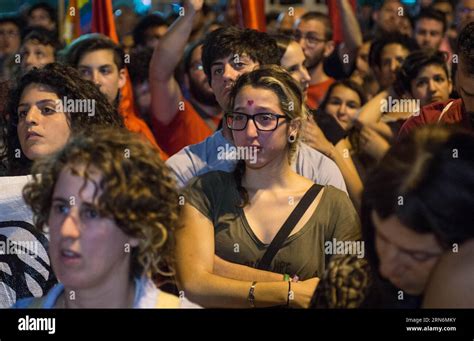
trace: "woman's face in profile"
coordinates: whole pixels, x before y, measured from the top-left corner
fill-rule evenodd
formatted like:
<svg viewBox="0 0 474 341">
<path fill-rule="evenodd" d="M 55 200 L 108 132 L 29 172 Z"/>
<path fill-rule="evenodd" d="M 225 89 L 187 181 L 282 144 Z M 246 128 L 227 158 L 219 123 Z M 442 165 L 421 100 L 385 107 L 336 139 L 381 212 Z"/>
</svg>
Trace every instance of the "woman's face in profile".
<svg viewBox="0 0 474 341">
<path fill-rule="evenodd" d="M 22 151 L 28 159 L 35 160 L 52 154 L 63 148 L 71 134 L 68 116 L 62 111 L 57 94 L 47 87 L 41 84 L 32 83 L 25 88 L 22 93 L 17 110 L 18 118 L 17 132 Z"/>
<path fill-rule="evenodd" d="M 98 198 L 103 193 L 98 187 L 102 176 L 98 171 L 93 173 L 87 182 L 83 176 L 84 167 L 75 167 L 79 175 L 73 174 L 70 167 L 66 167 L 62 170 L 54 188 L 48 223 L 50 234 L 50 255 L 54 272 L 67 289 L 88 289 L 107 284 L 112 285 L 117 278 L 127 278 L 130 271 L 130 257 L 131 248 L 138 245 L 138 241 L 125 234 L 116 224 L 113 218 L 102 216 L 98 209 Z"/>
<path fill-rule="evenodd" d="M 372 213 L 372 219 L 375 229 L 375 246 L 379 261 L 379 271 L 380 275 L 390 281 L 393 285 L 411 295 L 421 295 L 424 291 L 430 274 L 443 251 L 433 233 L 418 233 L 407 227 L 394 215 L 390 216 L 386 219 L 381 219 L 374 210 Z"/>
</svg>

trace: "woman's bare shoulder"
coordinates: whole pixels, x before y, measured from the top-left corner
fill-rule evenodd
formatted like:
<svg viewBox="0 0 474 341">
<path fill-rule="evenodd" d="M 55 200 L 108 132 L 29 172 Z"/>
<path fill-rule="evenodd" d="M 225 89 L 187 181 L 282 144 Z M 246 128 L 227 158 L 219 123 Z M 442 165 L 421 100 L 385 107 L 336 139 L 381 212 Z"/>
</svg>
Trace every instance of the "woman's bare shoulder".
<svg viewBox="0 0 474 341">
<path fill-rule="evenodd" d="M 474 308 L 474 291 L 472 290 L 474 281 L 474 238 L 460 245 L 459 249 L 448 252 L 443 255 L 430 276 L 424 298 L 423 307 L 428 308 Z"/>
</svg>

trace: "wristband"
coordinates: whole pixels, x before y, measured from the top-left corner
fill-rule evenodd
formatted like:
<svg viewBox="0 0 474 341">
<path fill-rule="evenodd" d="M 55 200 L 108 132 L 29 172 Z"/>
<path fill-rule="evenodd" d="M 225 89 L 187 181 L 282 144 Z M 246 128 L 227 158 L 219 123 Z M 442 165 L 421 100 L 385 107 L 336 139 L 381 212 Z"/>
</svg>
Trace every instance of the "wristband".
<svg viewBox="0 0 474 341">
<path fill-rule="evenodd" d="M 254 297 L 255 288 L 257 283 L 255 280 L 254 283 L 253 281 L 249 290 L 248 297 L 249 298 L 247 298 L 249 302 L 251 307 L 254 308 L 255 308 L 255 295 Z"/>
</svg>

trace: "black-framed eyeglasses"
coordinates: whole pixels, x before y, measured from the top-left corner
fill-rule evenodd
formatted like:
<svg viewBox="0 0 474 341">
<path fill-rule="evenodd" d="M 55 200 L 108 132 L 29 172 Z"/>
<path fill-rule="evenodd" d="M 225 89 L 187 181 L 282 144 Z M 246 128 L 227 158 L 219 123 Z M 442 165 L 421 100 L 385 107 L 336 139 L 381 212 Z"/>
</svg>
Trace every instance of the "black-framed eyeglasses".
<svg viewBox="0 0 474 341">
<path fill-rule="evenodd" d="M 272 113 L 260 113 L 253 115 L 249 115 L 244 113 L 236 112 L 230 112 L 225 115 L 226 119 L 226 124 L 229 129 L 239 131 L 246 129 L 249 119 L 252 119 L 258 131 L 274 131 L 278 127 L 279 119 L 287 119 L 288 117 L 284 115 L 280 115 Z"/>
</svg>

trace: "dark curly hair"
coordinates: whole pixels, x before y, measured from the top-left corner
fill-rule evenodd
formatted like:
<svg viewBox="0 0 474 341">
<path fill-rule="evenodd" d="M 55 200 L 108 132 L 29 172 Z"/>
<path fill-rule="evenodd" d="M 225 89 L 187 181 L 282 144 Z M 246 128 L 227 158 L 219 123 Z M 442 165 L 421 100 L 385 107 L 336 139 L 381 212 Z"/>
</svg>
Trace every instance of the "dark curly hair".
<svg viewBox="0 0 474 341">
<path fill-rule="evenodd" d="M 371 45 L 369 53 L 369 63 L 371 67 L 375 66 L 379 68 L 381 67 L 381 62 L 382 52 L 385 46 L 392 44 L 397 44 L 402 46 L 410 52 L 417 50 L 419 48 L 418 45 L 414 39 L 398 32 L 394 32 L 383 35 L 384 36 L 374 40 Z"/>
<path fill-rule="evenodd" d="M 123 128 L 99 128 L 93 136 L 83 133 L 72 138 L 60 152 L 35 162 L 33 169 L 33 179 L 23 190 L 23 198 L 34 214 L 34 225 L 41 230 L 47 225 L 52 204 L 52 197 L 55 186 L 62 171 L 68 167 L 74 174 L 84 178 L 84 184 L 88 181 L 92 181 L 96 189 L 97 207 L 101 216 L 111 218 L 124 233 L 140 240 L 138 246 L 131 250 L 131 278 L 147 274 L 155 278 L 159 275 L 170 276 L 174 271 L 173 251 L 174 247 L 174 231 L 178 225 L 180 209 L 175 181 L 170 172 L 151 143 L 135 133 L 130 132 Z M 102 179 L 97 183 L 91 178 L 99 170 Z"/>
<path fill-rule="evenodd" d="M 204 40 L 202 54 L 202 59 L 204 71 L 210 84 L 212 79 L 211 70 L 212 63 L 219 59 L 227 57 L 234 54 L 240 55 L 245 54 L 252 60 L 259 63 L 260 65 L 273 64 L 280 65 L 280 61 L 279 57 L 278 48 L 275 40 L 265 33 L 250 29 L 243 29 L 233 26 L 230 26 L 217 29 L 207 34 Z"/>
<path fill-rule="evenodd" d="M 73 134 L 83 130 L 90 130 L 97 126 L 103 126 L 124 127 L 123 120 L 114 107 L 109 103 L 107 99 L 93 83 L 82 79 L 78 71 L 71 67 L 55 63 L 51 63 L 40 69 L 35 68 L 21 77 L 16 87 L 10 91 L 9 98 L 10 98 L 6 112 L 8 116 L 7 133 L 5 140 L 6 149 L 4 157 L 7 159 L 9 175 L 23 175 L 29 173 L 32 163 L 22 152 L 19 158 L 15 155 L 21 148 L 17 132 L 18 118 L 18 113 L 17 111 L 20 99 L 26 87 L 31 84 L 40 84 L 45 86 L 57 95 L 61 99 L 65 97 L 69 99 L 90 100 L 95 100 L 95 114 L 90 116 L 83 113 L 75 112 L 69 112 L 69 125 Z"/>
<path fill-rule="evenodd" d="M 55 54 L 63 47 L 60 42 L 53 32 L 43 27 L 37 26 L 32 26 L 34 27 L 29 27 L 23 32 L 24 36 L 22 40 L 22 45 L 29 41 L 32 41 L 39 44 L 53 47 Z"/>
</svg>

